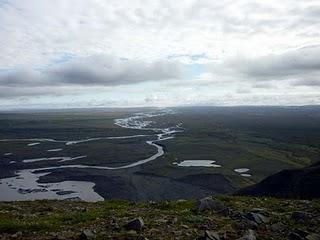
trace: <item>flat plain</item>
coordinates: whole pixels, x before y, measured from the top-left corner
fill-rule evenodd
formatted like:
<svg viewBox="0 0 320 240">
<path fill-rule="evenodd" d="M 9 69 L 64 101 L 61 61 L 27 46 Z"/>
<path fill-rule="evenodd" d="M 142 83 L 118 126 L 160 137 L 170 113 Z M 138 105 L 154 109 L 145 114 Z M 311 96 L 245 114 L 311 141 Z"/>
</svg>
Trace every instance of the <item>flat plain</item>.
<svg viewBox="0 0 320 240">
<path fill-rule="evenodd" d="M 160 142 L 166 153 L 153 161 L 131 168 L 110 170 L 106 169 L 72 168 L 52 169 L 50 173 L 39 178 L 39 183 L 50 183 L 70 180 L 95 182 L 94 190 L 106 199 L 153 200 L 192 198 L 218 194 L 232 193 L 241 187 L 255 183 L 266 177 L 283 169 L 297 168 L 309 165 L 320 160 L 320 108 L 315 106 L 303 107 L 195 107 L 173 108 L 174 113 L 149 118 L 153 127 L 163 128 L 172 126 L 181 125 L 183 131 L 175 134 L 174 138 Z M 147 158 L 156 152 L 155 148 L 146 143 L 147 140 L 155 140 L 156 132 L 149 130 L 123 128 L 114 124 L 114 119 L 125 118 L 139 112 L 155 112 L 159 109 L 83 109 L 30 112 L 0 113 L 0 139 L 34 139 L 34 141 L 0 141 L 0 178 L 14 176 L 17 170 L 43 168 L 64 165 L 81 165 L 119 167 Z M 185 167 L 177 165 L 186 160 L 210 160 L 222 167 Z M 145 135 L 140 137 L 123 139 L 103 139 L 66 145 L 65 141 L 76 141 L 84 139 L 126 136 Z M 81 158 L 68 161 L 58 162 L 54 157 L 71 157 L 86 156 Z M 50 160 L 23 162 L 27 159 L 53 158 Z M 56 142 L 38 141 L 35 139 L 54 139 Z M 235 170 L 247 169 L 243 176 Z"/>
</svg>

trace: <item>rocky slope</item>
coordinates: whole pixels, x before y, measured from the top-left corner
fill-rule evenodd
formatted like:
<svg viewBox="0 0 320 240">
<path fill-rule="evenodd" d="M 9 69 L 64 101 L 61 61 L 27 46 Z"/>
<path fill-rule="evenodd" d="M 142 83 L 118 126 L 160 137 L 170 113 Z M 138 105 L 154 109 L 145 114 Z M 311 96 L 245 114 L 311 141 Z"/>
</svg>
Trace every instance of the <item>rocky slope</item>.
<svg viewBox="0 0 320 240">
<path fill-rule="evenodd" d="M 270 176 L 263 180 L 259 183 L 239 190 L 236 194 L 242 195 L 261 196 L 266 196 L 288 198 L 311 199 L 320 197 L 320 162 L 315 164 L 301 169 L 283 170 L 276 174 Z"/>
<path fill-rule="evenodd" d="M 313 240 L 320 239 L 320 200 L 286 200 L 270 198 L 243 197 L 233 196 L 220 196 L 213 198 L 205 198 L 197 201 L 185 200 L 154 202 L 143 202 L 139 203 L 123 201 L 108 201 L 93 203 L 70 201 L 50 201 L 4 202 L 0 203 L 0 239 L 106 239 L 233 239 L 304 239 Z"/>
</svg>

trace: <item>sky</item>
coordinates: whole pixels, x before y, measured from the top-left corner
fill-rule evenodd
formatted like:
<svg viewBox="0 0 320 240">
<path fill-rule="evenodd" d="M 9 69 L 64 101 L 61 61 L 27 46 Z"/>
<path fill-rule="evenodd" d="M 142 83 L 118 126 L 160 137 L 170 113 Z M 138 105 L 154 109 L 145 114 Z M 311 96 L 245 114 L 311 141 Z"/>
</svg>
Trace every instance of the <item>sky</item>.
<svg viewBox="0 0 320 240">
<path fill-rule="evenodd" d="M 0 0 L 0 109 L 31 108 L 118 107 L 136 107 L 153 106 L 158 107 L 206 105 L 222 106 L 247 105 L 311 105 L 320 104 L 320 0 L 270 0 L 266 1 L 236 0 L 185 0 L 181 1 L 163 0 L 32 0 Z"/>
</svg>

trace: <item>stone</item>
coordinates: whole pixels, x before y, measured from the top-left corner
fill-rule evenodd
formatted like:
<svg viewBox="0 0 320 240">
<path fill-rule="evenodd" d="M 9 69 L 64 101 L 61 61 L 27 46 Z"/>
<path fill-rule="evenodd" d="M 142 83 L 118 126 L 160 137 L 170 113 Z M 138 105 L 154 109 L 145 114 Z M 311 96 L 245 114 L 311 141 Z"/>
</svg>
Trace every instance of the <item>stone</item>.
<svg viewBox="0 0 320 240">
<path fill-rule="evenodd" d="M 177 231 L 172 231 L 172 233 L 176 236 L 181 236 L 183 232 L 181 231 L 175 230 Z"/>
<path fill-rule="evenodd" d="M 280 222 L 279 222 L 272 224 L 270 227 L 271 231 L 278 232 L 284 231 L 286 229 L 286 225 Z"/>
<path fill-rule="evenodd" d="M 246 220 L 248 221 L 245 221 L 245 225 L 247 229 L 257 229 L 258 228 L 258 224 L 255 222 L 250 220 Z"/>
<path fill-rule="evenodd" d="M 185 229 L 189 229 L 189 226 L 185 225 L 186 224 L 181 224 L 180 226 Z"/>
<path fill-rule="evenodd" d="M 214 231 L 206 230 L 204 236 L 204 240 L 220 240 L 219 234 L 218 233 Z"/>
<path fill-rule="evenodd" d="M 295 221 L 304 221 L 309 219 L 309 217 L 308 213 L 300 211 L 294 211 L 293 213 L 292 211 L 291 218 Z"/>
<path fill-rule="evenodd" d="M 251 229 L 250 229 L 246 231 L 243 237 L 237 239 L 240 240 L 256 240 L 255 231 L 254 231 Z"/>
<path fill-rule="evenodd" d="M 127 223 L 124 227 L 125 228 L 128 230 L 130 230 L 141 231 L 144 226 L 144 223 L 142 218 L 140 217 L 135 219 L 134 219 Z"/>
<path fill-rule="evenodd" d="M 313 233 L 308 235 L 307 235 L 305 239 L 308 240 L 320 240 L 320 235 L 315 233 Z"/>
<path fill-rule="evenodd" d="M 83 230 L 78 239 L 80 240 L 84 240 L 93 239 L 96 237 L 95 235 L 91 230 L 87 229 L 85 230 Z"/>
<path fill-rule="evenodd" d="M 269 218 L 263 215 L 264 214 L 250 212 L 248 213 L 247 213 L 243 216 L 247 219 L 255 222 L 258 224 L 265 224 L 269 222 Z"/>
<path fill-rule="evenodd" d="M 170 224 L 176 224 L 178 220 L 177 217 L 175 217 L 173 218 L 168 220 L 167 222 Z"/>
<path fill-rule="evenodd" d="M 265 209 L 261 208 L 253 208 L 252 207 L 251 212 L 258 213 L 264 213 L 267 211 Z"/>
<path fill-rule="evenodd" d="M 16 233 L 12 235 L 11 234 L 11 238 L 21 238 L 23 234 L 22 233 L 21 231 L 20 231 Z"/>
<path fill-rule="evenodd" d="M 208 197 L 201 199 L 196 202 L 195 210 L 198 212 L 210 211 L 214 211 L 218 213 L 224 213 L 228 210 L 222 202 L 218 200 L 210 198 L 211 197 Z"/>
<path fill-rule="evenodd" d="M 304 238 L 302 237 L 297 233 L 295 232 L 290 232 L 288 236 L 289 239 L 292 240 L 301 240 Z"/>
</svg>

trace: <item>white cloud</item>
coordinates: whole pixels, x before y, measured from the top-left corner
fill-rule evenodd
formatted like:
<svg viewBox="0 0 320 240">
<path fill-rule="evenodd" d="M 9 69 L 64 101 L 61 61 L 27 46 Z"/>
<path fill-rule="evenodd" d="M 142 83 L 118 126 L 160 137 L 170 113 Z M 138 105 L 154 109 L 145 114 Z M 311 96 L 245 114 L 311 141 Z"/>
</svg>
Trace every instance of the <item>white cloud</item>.
<svg viewBox="0 0 320 240">
<path fill-rule="evenodd" d="M 148 97 L 162 89 L 162 102 L 179 103 L 180 90 L 184 87 L 200 92 L 206 99 L 198 100 L 195 94 L 188 90 L 190 101 L 195 103 L 206 102 L 214 104 L 221 98 L 220 102 L 232 101 L 245 104 L 254 101 L 249 95 L 262 94 L 267 90 L 279 95 L 286 91 L 296 96 L 301 96 L 301 102 L 311 102 L 299 92 L 306 89 L 305 86 L 318 86 L 319 49 L 301 48 L 320 44 L 319 30 L 320 26 L 320 4 L 318 0 L 297 1 L 293 0 L 271 1 L 245 0 L 234 1 L 188 0 L 182 1 L 156 0 L 152 1 L 134 0 L 91 0 L 56 0 L 0 1 L 0 97 L 11 99 L 20 96 L 26 96 L 32 103 L 32 95 L 50 96 L 58 93 L 63 96 L 63 100 L 68 101 L 68 95 L 74 91 L 86 93 L 87 102 L 94 102 L 95 91 L 103 91 L 106 96 L 118 93 L 123 99 L 113 99 L 105 102 L 114 103 L 132 102 L 139 105 L 146 104 Z M 194 71 L 193 64 L 210 65 L 208 72 Z M 167 83 L 167 79 L 185 79 L 185 86 L 179 81 Z M 242 101 L 225 95 L 227 92 L 233 96 L 241 97 Z M 310 96 L 315 96 L 314 89 L 309 89 Z M 153 86 L 148 85 L 147 81 L 154 81 Z M 8 100 L 8 104 L 15 104 L 14 100 Z M 148 88 L 148 93 L 144 93 L 141 89 Z M 98 90 L 90 85 L 101 86 Z M 268 79 L 268 83 L 257 83 Z M 116 87 L 130 84 L 130 87 Z M 264 96 L 272 101 L 269 94 Z M 105 65 L 111 66 L 112 70 L 106 68 Z M 187 70 L 183 67 L 189 67 L 192 71 Z M 10 97 L 7 91 L 13 92 Z"/>
</svg>

